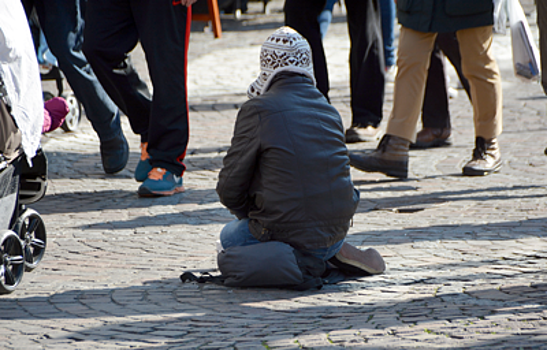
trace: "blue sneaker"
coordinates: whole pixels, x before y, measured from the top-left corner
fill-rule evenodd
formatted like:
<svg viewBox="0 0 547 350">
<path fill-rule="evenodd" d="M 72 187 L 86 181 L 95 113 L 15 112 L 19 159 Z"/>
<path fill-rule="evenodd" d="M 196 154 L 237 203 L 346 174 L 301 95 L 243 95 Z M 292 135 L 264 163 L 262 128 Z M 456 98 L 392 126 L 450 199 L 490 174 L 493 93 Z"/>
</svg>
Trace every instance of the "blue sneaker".
<svg viewBox="0 0 547 350">
<path fill-rule="evenodd" d="M 138 195 L 142 197 L 168 196 L 177 193 L 184 192 L 183 181 L 182 176 L 177 176 L 162 168 L 153 168 L 149 173 L 147 178 L 139 188 L 138 191 Z"/>
<path fill-rule="evenodd" d="M 152 166 L 150 163 L 150 157 L 147 151 L 147 147 L 148 143 L 141 143 L 140 147 L 141 149 L 141 156 L 134 173 L 135 180 L 138 182 L 142 182 L 146 180 L 148 176 L 148 173 L 152 170 Z"/>
</svg>

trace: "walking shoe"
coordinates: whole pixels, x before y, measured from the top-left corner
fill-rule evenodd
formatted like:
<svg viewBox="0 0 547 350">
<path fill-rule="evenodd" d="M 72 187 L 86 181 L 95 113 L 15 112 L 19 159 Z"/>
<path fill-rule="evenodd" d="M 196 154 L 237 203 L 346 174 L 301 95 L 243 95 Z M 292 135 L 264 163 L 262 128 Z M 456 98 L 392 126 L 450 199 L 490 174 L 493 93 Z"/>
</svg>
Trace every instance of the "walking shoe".
<svg viewBox="0 0 547 350">
<path fill-rule="evenodd" d="M 494 138 L 487 140 L 481 137 L 476 137 L 476 145 L 473 154 L 473 158 L 463 167 L 463 174 L 470 176 L 482 176 L 487 175 L 493 172 L 499 171 L 502 165 L 499 145 L 496 138 Z"/>
<path fill-rule="evenodd" d="M 448 146 L 452 144 L 451 139 L 450 141 L 451 129 L 449 128 L 436 128 L 424 127 L 419 133 L 418 131 L 416 142 L 410 145 L 410 149 L 424 149 L 428 148 L 437 147 Z"/>
<path fill-rule="evenodd" d="M 104 171 L 108 174 L 113 174 L 123 170 L 127 163 L 129 156 L 129 147 L 126 138 L 121 131 L 117 136 L 110 140 L 105 141 L 101 141 L 100 146 L 100 152 Z"/>
<path fill-rule="evenodd" d="M 360 170 L 368 172 L 379 172 L 392 177 L 403 178 L 408 178 L 408 154 L 410 141 L 404 139 L 393 135 L 385 134 L 375 151 L 361 156 L 354 154 L 349 155 L 350 161 L 350 165 Z"/>
<path fill-rule="evenodd" d="M 140 159 L 135 170 L 134 177 L 137 182 L 141 182 L 145 181 L 148 176 L 148 173 L 152 170 L 152 166 L 150 162 L 150 157 L 147 151 L 148 142 L 140 144 L 141 154 Z"/>
<path fill-rule="evenodd" d="M 378 251 L 372 248 L 369 248 L 363 251 L 345 242 L 340 250 L 333 258 L 329 259 L 329 262 L 338 267 L 345 273 L 361 275 L 365 274 L 369 275 L 380 274 L 384 272 L 386 268 L 385 263 Z"/>
<path fill-rule="evenodd" d="M 381 135 L 381 130 L 378 128 L 371 125 L 365 126 L 358 125 L 354 125 L 346 130 L 345 137 L 345 143 L 352 143 L 372 141 L 378 140 Z"/>
<path fill-rule="evenodd" d="M 142 197 L 168 196 L 177 193 L 184 192 L 183 181 L 182 176 L 175 175 L 163 168 L 153 168 L 149 173 L 147 178 L 139 188 L 138 191 L 138 195 Z"/>
</svg>

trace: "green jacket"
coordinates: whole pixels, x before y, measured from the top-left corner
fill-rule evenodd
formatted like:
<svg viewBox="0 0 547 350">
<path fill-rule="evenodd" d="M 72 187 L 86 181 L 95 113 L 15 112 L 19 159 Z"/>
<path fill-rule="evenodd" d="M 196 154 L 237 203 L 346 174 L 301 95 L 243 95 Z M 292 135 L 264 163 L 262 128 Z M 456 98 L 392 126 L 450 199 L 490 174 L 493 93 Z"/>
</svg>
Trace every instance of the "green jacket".
<svg viewBox="0 0 547 350">
<path fill-rule="evenodd" d="M 399 23 L 403 26 L 421 32 L 434 32 L 438 33 L 449 32 L 454 32 L 463 29 L 493 25 L 493 0 L 398 0 L 397 5 Z"/>
</svg>

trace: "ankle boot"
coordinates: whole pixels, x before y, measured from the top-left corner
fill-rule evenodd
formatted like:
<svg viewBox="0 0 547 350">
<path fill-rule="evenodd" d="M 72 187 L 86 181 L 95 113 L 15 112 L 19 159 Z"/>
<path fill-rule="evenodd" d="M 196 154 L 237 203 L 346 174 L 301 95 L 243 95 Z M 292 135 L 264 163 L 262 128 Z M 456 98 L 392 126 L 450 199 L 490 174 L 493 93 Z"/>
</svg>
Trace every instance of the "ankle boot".
<svg viewBox="0 0 547 350">
<path fill-rule="evenodd" d="M 424 149 L 428 148 L 448 146 L 452 144 L 452 142 L 450 138 L 451 134 L 451 128 L 440 128 L 424 127 L 417 135 L 415 143 L 410 145 L 410 149 Z"/>
<path fill-rule="evenodd" d="M 487 140 L 481 137 L 476 137 L 476 145 L 473 154 L 473 158 L 463 167 L 463 174 L 470 176 L 482 176 L 487 175 L 493 172 L 499 171 L 502 165 L 498 141 L 494 138 Z"/>
<path fill-rule="evenodd" d="M 386 134 L 380 142 L 376 150 L 370 153 L 363 155 L 350 154 L 350 165 L 360 170 L 368 172 L 379 172 L 391 177 L 404 178 L 408 178 L 408 167 L 409 149 L 410 141 L 404 139 L 393 135 Z"/>
</svg>

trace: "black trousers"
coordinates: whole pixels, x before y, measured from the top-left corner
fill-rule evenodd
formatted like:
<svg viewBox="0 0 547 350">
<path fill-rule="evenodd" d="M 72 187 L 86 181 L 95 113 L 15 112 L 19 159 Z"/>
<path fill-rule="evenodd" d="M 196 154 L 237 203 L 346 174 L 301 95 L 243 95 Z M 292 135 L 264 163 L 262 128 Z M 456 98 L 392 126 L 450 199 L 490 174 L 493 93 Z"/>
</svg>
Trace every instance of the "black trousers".
<svg viewBox="0 0 547 350">
<path fill-rule="evenodd" d="M 351 95 L 352 125 L 358 125 L 365 126 L 369 125 L 378 126 L 382 119 L 382 113 L 384 98 L 385 72 L 381 31 L 381 20 L 378 0 L 345 0 L 349 35 L 351 44 L 349 61 L 350 65 L 350 85 Z M 329 84 L 327 66 L 317 18 L 325 6 L 326 0 L 286 0 L 284 8 L 286 25 L 292 27 L 308 40 L 312 50 L 315 75 L 318 89 L 328 98 Z"/>
<path fill-rule="evenodd" d="M 84 52 L 99 80 L 111 98 L 128 117 L 133 131 L 141 136 L 141 142 L 148 142 L 151 166 L 164 168 L 177 175 L 181 175 L 185 169 L 183 162 L 188 144 L 189 130 L 186 80 L 187 52 L 190 30 L 191 10 L 174 1 L 142 0 L 88 0 L 84 36 Z M 153 95 L 151 95 L 146 84 L 138 75 L 130 60 L 129 54 L 136 46 L 139 40 L 144 51 L 153 87 Z"/>
<path fill-rule="evenodd" d="M 471 99 L 470 90 L 468 81 L 463 75 L 461 64 L 461 57 L 458 42 L 455 33 L 439 33 L 436 38 L 435 47 L 432 53 L 426 84 L 426 88 L 422 112 L 422 122 L 424 127 L 437 128 L 450 128 L 449 98 L 447 88 L 448 88 L 444 69 L 443 52 L 455 68 L 459 78 L 470 99 Z"/>
</svg>

